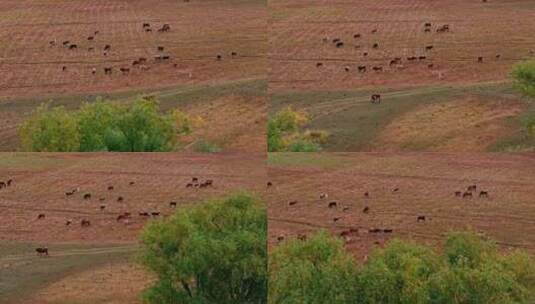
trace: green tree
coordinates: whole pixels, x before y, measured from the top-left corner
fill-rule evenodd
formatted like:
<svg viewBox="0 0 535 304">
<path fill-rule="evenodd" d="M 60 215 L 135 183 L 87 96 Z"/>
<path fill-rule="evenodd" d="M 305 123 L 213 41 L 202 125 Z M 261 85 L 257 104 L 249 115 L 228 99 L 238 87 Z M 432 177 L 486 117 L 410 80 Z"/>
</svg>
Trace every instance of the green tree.
<svg viewBox="0 0 535 304">
<path fill-rule="evenodd" d="M 514 87 L 526 96 L 535 97 L 535 60 L 531 60 L 522 62 L 515 65 L 512 72 Z"/>
<path fill-rule="evenodd" d="M 315 235 L 306 241 L 296 240 L 286 241 L 273 250 L 269 258 L 269 303 L 305 303 L 309 304 L 338 303 L 354 303 L 356 287 L 356 269 L 351 255 L 346 252 L 341 241 L 329 236 L 324 232 Z"/>
<path fill-rule="evenodd" d="M 122 112 L 118 106 L 109 102 L 105 102 L 100 99 L 93 103 L 84 103 L 81 107 L 76 116 L 80 132 L 80 151 L 85 152 L 90 151 L 114 150 L 107 146 L 106 136 L 111 132 L 117 128 L 116 123 L 116 119 L 122 115 Z"/>
<path fill-rule="evenodd" d="M 250 195 L 241 193 L 232 195 L 223 199 L 211 200 L 198 205 L 180 210 L 174 215 L 166 220 L 153 222 L 143 231 L 141 241 L 143 246 L 141 262 L 158 275 L 158 281 L 144 293 L 145 303 L 219 303 L 223 304 L 246 303 L 266 303 L 267 283 L 267 259 L 266 236 L 267 230 L 266 211 L 262 202 Z"/>
<path fill-rule="evenodd" d="M 78 151 L 80 146 L 80 136 L 76 119 L 70 115 L 63 107 L 57 107 L 49 110 L 47 104 L 42 104 L 32 113 L 31 117 L 22 124 L 19 130 L 23 150 L 27 151 L 44 152 L 67 152 Z"/>
</svg>

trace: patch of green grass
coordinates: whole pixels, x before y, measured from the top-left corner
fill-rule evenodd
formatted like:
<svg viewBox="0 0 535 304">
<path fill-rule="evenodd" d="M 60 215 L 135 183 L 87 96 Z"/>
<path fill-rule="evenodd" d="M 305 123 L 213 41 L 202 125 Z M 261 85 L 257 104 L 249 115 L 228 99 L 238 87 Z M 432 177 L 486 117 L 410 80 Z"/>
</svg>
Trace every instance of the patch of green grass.
<svg viewBox="0 0 535 304">
<path fill-rule="evenodd" d="M 44 155 L 33 153 L 3 153 L 0 159 L 0 166 L 4 171 L 9 169 L 14 170 L 20 169 L 25 170 L 38 170 L 57 167 L 61 166 L 65 166 L 69 164 L 67 160 L 54 155 Z"/>
<path fill-rule="evenodd" d="M 137 247 L 121 245 L 102 245 L 61 244 L 48 246 L 50 257 L 38 257 L 35 252 L 35 248 L 41 246 L 37 244 L 9 242 L 0 244 L 0 293 L 3 303 L 17 303 L 38 289 L 71 274 L 98 267 L 105 264 L 123 262 L 127 259 L 131 258 Z"/>
<path fill-rule="evenodd" d="M 193 148 L 195 152 L 208 153 L 214 153 L 221 152 L 222 150 L 223 149 L 216 144 L 205 140 L 201 140 L 197 142 L 196 142 Z"/>
</svg>

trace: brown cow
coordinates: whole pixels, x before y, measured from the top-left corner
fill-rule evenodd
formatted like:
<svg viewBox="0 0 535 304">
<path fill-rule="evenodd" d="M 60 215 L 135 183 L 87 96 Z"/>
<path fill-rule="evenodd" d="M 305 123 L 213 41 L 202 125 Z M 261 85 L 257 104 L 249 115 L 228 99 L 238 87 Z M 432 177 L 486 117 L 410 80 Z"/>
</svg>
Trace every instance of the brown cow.
<svg viewBox="0 0 535 304">
<path fill-rule="evenodd" d="M 158 46 L 157 49 L 159 51 L 164 51 L 164 47 L 162 46 Z"/>
<path fill-rule="evenodd" d="M 89 193 L 85 193 L 87 194 L 84 194 L 83 198 L 86 200 L 91 199 L 91 194 Z"/>
<path fill-rule="evenodd" d="M 318 62 L 316 63 L 316 67 L 320 67 L 324 65 L 322 64 L 324 63 Z"/>
<path fill-rule="evenodd" d="M 107 75 L 111 75 L 112 73 L 112 67 L 105 67 L 104 69 L 104 73 Z"/>
<path fill-rule="evenodd" d="M 124 198 L 121 196 L 120 195 L 117 199 L 117 202 L 123 202 Z"/>
<path fill-rule="evenodd" d="M 379 94 L 372 94 L 371 97 L 371 103 L 374 104 L 380 104 L 381 102 L 381 95 Z"/>
<path fill-rule="evenodd" d="M 75 44 L 71 44 L 69 47 L 69 49 L 74 50 L 72 49 L 77 49 L 77 45 Z"/>
<path fill-rule="evenodd" d="M 473 196 L 471 192 L 464 192 L 462 196 L 464 198 L 472 198 Z"/>
<path fill-rule="evenodd" d="M 150 27 L 150 23 L 143 23 L 143 28 Z"/>
<path fill-rule="evenodd" d="M 106 46 L 105 44 L 104 51 L 110 51 L 111 49 L 111 45 L 107 44 Z"/>
<path fill-rule="evenodd" d="M 94 40 L 94 36 L 88 36 L 87 39 L 89 41 L 93 41 Z"/>
<path fill-rule="evenodd" d="M 127 74 L 131 71 L 130 70 L 129 68 L 125 68 L 121 67 L 120 70 L 123 74 Z"/>
<path fill-rule="evenodd" d="M 337 207 L 337 203 L 336 201 L 332 201 L 334 202 L 330 202 L 328 205 L 328 208 L 335 208 Z"/>
<path fill-rule="evenodd" d="M 353 38 L 361 38 L 361 34 L 354 34 Z"/>
<path fill-rule="evenodd" d="M 362 212 L 366 214 L 369 213 L 370 208 L 367 206 L 365 206 Z"/>
<path fill-rule="evenodd" d="M 461 197 L 462 195 L 462 191 L 455 191 L 455 196 L 457 197 Z"/>
<path fill-rule="evenodd" d="M 358 71 L 362 73 L 366 72 L 366 66 L 359 66 L 358 69 Z"/>
<path fill-rule="evenodd" d="M 477 185 L 471 185 L 467 187 L 467 191 L 476 191 L 477 189 Z"/>
<path fill-rule="evenodd" d="M 336 45 L 337 48 L 340 48 L 344 46 L 344 43 L 342 42 L 337 42 Z"/>
<path fill-rule="evenodd" d="M 89 227 L 91 225 L 90 221 L 86 219 L 82 219 L 81 224 L 82 227 Z"/>
<path fill-rule="evenodd" d="M 44 219 L 45 218 L 45 214 L 42 213 L 38 215 L 37 219 Z"/>
<path fill-rule="evenodd" d="M 100 205 L 100 210 L 102 211 L 107 207 L 105 205 Z"/>
<path fill-rule="evenodd" d="M 484 197 L 488 198 L 488 196 L 489 196 L 487 191 L 480 191 L 479 196 L 480 197 Z"/>
<path fill-rule="evenodd" d="M 174 202 L 170 202 L 169 205 L 171 208 L 176 208 L 177 204 L 177 203 L 173 201 Z"/>
<path fill-rule="evenodd" d="M 383 71 L 383 67 L 379 66 L 374 66 L 373 69 L 374 71 L 378 72 L 382 71 L 381 72 Z"/>
<path fill-rule="evenodd" d="M 287 204 L 289 204 L 289 206 L 293 206 L 293 205 L 297 204 L 297 201 L 291 201 Z"/>
<path fill-rule="evenodd" d="M 425 222 L 426 220 L 426 216 L 418 216 L 417 218 L 417 222 Z"/>
<path fill-rule="evenodd" d="M 483 57 L 479 56 L 481 57 L 478 57 L 478 63 L 482 63 L 483 61 Z"/>
<path fill-rule="evenodd" d="M 372 47 L 372 48 L 376 49 L 380 46 L 379 45 L 378 43 L 374 43 Z"/>
</svg>

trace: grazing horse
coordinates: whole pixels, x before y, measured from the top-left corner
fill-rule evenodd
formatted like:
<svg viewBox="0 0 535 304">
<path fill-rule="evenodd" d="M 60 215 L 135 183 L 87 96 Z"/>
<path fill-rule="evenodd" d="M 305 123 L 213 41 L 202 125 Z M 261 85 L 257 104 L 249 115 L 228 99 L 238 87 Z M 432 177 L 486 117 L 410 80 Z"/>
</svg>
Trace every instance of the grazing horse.
<svg viewBox="0 0 535 304">
<path fill-rule="evenodd" d="M 36 248 L 35 251 L 36 251 L 38 256 L 47 256 L 49 255 L 48 250 L 48 248 L 46 247 L 38 247 L 40 248 Z"/>
<path fill-rule="evenodd" d="M 379 94 L 373 94 L 371 97 L 371 103 L 374 104 L 380 104 L 381 102 L 381 95 Z"/>
</svg>

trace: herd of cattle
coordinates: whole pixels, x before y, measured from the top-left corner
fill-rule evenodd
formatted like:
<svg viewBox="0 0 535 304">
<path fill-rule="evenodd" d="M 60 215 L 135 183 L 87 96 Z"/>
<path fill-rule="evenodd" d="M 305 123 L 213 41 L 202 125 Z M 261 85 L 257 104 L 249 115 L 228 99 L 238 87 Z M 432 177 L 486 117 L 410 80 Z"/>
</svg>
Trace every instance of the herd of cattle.
<svg viewBox="0 0 535 304">
<path fill-rule="evenodd" d="M 405 57 L 407 58 L 397 57 L 388 59 L 385 65 L 377 64 L 370 66 L 363 64 L 358 65 L 356 71 L 363 74 L 371 70 L 378 73 L 386 71 L 387 67 L 391 69 L 405 69 L 405 64 L 417 62 L 427 62 L 427 67 L 431 69 L 435 68 L 435 64 L 429 60 L 433 50 L 436 48 L 430 44 L 422 46 L 422 51 L 417 54 Z M 377 41 L 373 43 L 366 48 L 365 46 L 358 43 L 358 42 L 364 35 L 360 33 L 353 34 L 353 47 L 357 50 L 361 50 L 361 57 L 366 58 L 370 56 L 370 53 L 380 49 L 380 45 Z M 430 34 L 434 32 L 438 34 L 450 32 L 450 24 L 435 25 L 427 21 L 423 26 L 423 32 Z M 321 40 L 325 43 L 329 43 L 336 48 L 343 48 L 348 44 L 338 37 L 334 38 L 325 37 Z M 377 104 L 381 102 L 381 98 L 380 94 L 372 94 L 371 103 Z M 324 67 L 324 62 L 316 62 L 316 68 L 320 68 Z M 475 59 L 479 63 L 483 63 L 484 57 L 480 56 Z M 347 65 L 344 68 L 345 72 L 349 72 L 353 69 Z M 372 29 L 371 35 L 378 33 L 378 29 Z M 501 58 L 501 54 L 496 54 L 495 58 L 497 60 Z"/>
<path fill-rule="evenodd" d="M 103 68 L 104 75 L 112 75 L 115 69 L 118 69 L 122 75 L 128 75 L 132 69 L 138 69 L 144 71 L 150 70 L 150 63 L 158 64 L 171 61 L 171 55 L 165 52 L 165 47 L 160 45 L 155 47 L 155 53 L 152 58 L 152 61 L 145 57 L 139 57 L 133 60 L 127 65 L 123 65 L 119 67 L 113 66 L 107 66 Z M 83 48 L 90 52 L 92 53 L 101 48 L 102 56 L 107 56 L 112 50 L 112 44 L 106 44 L 97 48 L 98 37 L 102 33 L 98 30 L 87 36 L 86 42 Z M 56 40 L 49 41 L 49 46 L 52 47 L 60 46 L 72 51 L 76 51 L 82 48 L 81 43 L 69 40 L 65 40 L 60 43 Z M 165 23 L 155 31 L 159 33 L 165 33 L 171 31 L 171 27 L 169 23 Z M 142 30 L 146 33 L 152 33 L 153 29 L 151 23 L 142 23 Z M 99 72 L 94 66 L 91 70 L 91 75 L 95 75 Z M 223 55 L 217 53 L 216 60 L 220 62 L 223 58 Z M 68 69 L 68 65 L 63 65 L 61 69 L 65 73 Z M 231 57 L 233 58 L 237 56 L 237 52 L 231 52 Z M 173 68 L 178 68 L 178 63 L 172 63 Z"/>
<path fill-rule="evenodd" d="M 84 202 L 91 202 L 95 196 L 89 192 L 84 192 L 78 187 L 64 193 L 65 198 L 72 199 L 78 195 Z M 193 177 L 185 186 L 185 188 L 196 188 L 200 189 L 204 188 L 213 187 L 213 179 L 208 179 L 201 181 L 198 177 Z M 106 209 L 106 196 L 110 197 L 109 193 L 114 193 L 116 188 L 112 185 L 108 185 L 107 190 L 108 194 L 99 196 L 98 200 L 100 204 L 96 208 L 102 212 Z M 131 212 L 120 212 L 115 218 L 116 221 L 126 225 L 130 224 L 130 221 L 133 220 L 133 216 Z M 139 211 L 138 216 L 143 219 L 154 218 L 161 216 L 163 212 L 154 210 L 152 211 Z M 88 218 L 83 218 L 79 220 L 80 227 L 84 228 L 91 227 L 91 220 Z M 13 178 L 6 181 L 0 181 L 0 190 L 9 187 L 13 185 Z M 35 250 L 39 256 L 48 256 L 48 247 L 40 247 Z M 125 202 L 125 198 L 120 195 L 112 195 L 117 203 Z M 36 219 L 38 221 L 46 220 L 46 213 L 38 213 Z M 66 218 L 64 224 L 66 226 L 72 226 L 75 221 L 70 218 Z M 169 208 L 174 209 L 178 206 L 176 201 L 170 201 L 168 204 Z M 131 181 L 127 184 L 130 186 L 135 186 L 135 181 Z"/>
<path fill-rule="evenodd" d="M 475 183 L 467 187 L 465 191 L 455 191 L 454 193 L 455 197 L 459 197 L 465 199 L 472 198 L 477 195 L 481 198 L 489 198 L 489 192 L 480 189 L 478 193 L 478 187 Z M 339 234 L 344 240 L 346 244 L 354 242 L 352 235 L 357 235 L 363 230 L 360 228 L 351 228 L 347 230 L 344 230 Z M 338 201 L 331 201 L 333 200 L 327 202 L 326 207 L 329 209 L 340 210 L 345 213 L 350 211 L 350 207 L 341 205 Z M 364 231 L 370 234 L 392 234 L 395 230 L 391 228 L 369 228 Z M 363 194 L 366 204 L 361 211 L 364 215 L 370 213 L 371 208 L 369 204 L 370 192 L 364 192 Z M 425 215 L 416 215 L 416 223 L 426 222 L 430 218 Z M 327 193 L 319 193 L 319 201 L 326 201 L 329 196 Z M 334 224 L 343 218 L 340 216 L 336 216 L 331 219 Z M 307 238 L 306 234 L 298 234 L 297 238 L 301 240 L 306 240 Z M 288 206 L 294 206 L 298 204 L 297 200 L 288 201 Z M 277 236 L 277 241 L 280 242 L 286 239 L 284 235 Z M 390 191 L 394 194 L 399 192 L 401 188 L 395 188 Z M 267 183 L 268 188 L 273 186 L 272 181 Z M 375 244 L 380 244 L 377 240 Z"/>
</svg>

